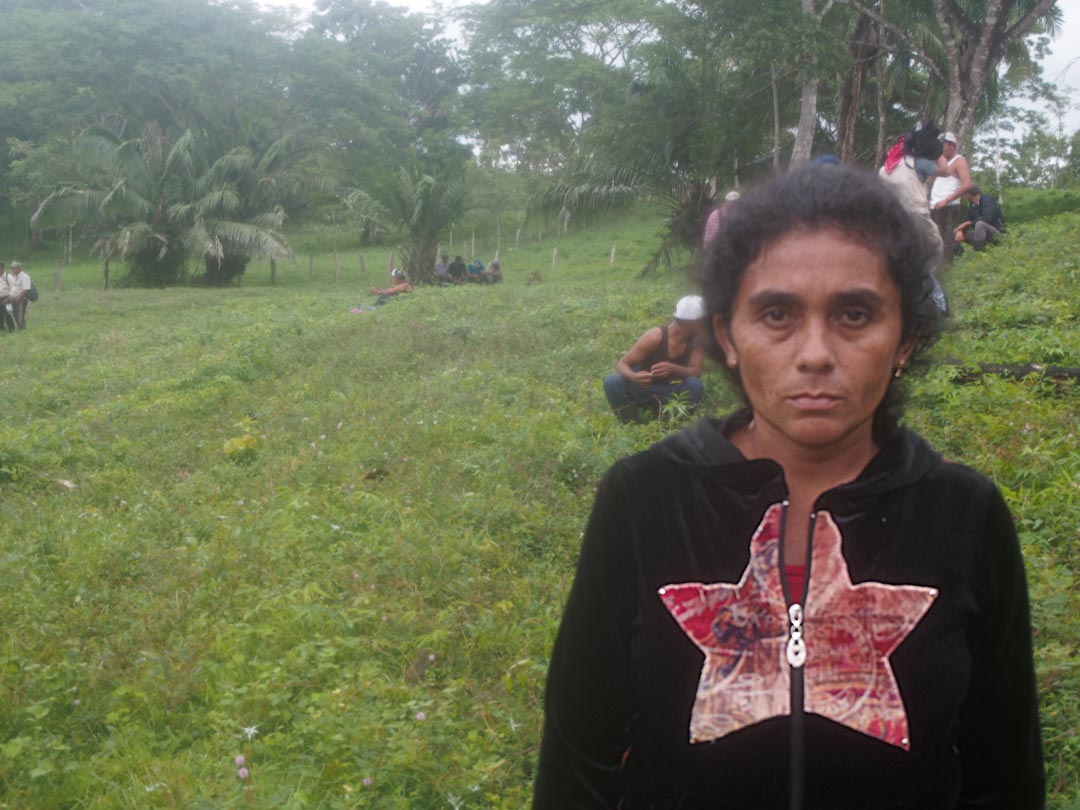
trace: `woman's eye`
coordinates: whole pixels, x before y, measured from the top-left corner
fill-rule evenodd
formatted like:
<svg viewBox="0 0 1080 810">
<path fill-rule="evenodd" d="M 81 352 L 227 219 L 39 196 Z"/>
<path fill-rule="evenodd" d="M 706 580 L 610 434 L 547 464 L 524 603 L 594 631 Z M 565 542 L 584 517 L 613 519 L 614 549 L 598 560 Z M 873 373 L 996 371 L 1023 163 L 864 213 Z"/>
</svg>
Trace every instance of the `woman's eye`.
<svg viewBox="0 0 1080 810">
<path fill-rule="evenodd" d="M 862 309 L 851 309 L 843 311 L 841 318 L 845 323 L 861 325 L 869 322 L 871 318 L 870 313 Z"/>
<path fill-rule="evenodd" d="M 773 324 L 783 323 L 788 317 L 786 310 L 779 308 L 772 308 L 763 313 L 764 320 L 769 323 L 775 323 Z"/>
</svg>

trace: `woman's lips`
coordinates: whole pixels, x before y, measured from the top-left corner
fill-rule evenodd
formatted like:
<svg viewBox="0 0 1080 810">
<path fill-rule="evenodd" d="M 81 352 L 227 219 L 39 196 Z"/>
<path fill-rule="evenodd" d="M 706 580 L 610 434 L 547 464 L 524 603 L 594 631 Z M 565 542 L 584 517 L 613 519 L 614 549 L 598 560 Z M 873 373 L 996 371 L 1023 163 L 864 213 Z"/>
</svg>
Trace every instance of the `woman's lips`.
<svg viewBox="0 0 1080 810">
<path fill-rule="evenodd" d="M 822 393 L 805 392 L 794 395 L 790 398 L 791 402 L 797 409 L 805 411 L 823 411 L 831 409 L 840 402 L 840 398 L 833 395 Z"/>
</svg>

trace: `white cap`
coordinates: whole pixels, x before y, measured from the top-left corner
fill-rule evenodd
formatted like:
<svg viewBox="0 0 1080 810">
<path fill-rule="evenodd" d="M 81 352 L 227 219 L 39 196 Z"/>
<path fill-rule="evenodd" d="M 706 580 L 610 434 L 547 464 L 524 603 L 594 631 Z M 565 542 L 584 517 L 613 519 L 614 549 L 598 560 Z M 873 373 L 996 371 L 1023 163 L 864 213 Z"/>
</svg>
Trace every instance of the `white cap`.
<svg viewBox="0 0 1080 810">
<path fill-rule="evenodd" d="M 725 200 L 729 202 L 733 202 L 740 199 L 741 194 L 737 191 L 732 190 L 725 195 Z"/>
<path fill-rule="evenodd" d="M 951 143 L 955 145 L 959 143 L 955 135 L 952 131 L 946 131 L 942 139 L 945 142 Z"/>
<path fill-rule="evenodd" d="M 677 303 L 674 313 L 674 317 L 679 320 L 686 321 L 692 321 L 704 318 L 706 314 L 704 302 L 700 295 L 689 295 L 680 299 Z"/>
</svg>

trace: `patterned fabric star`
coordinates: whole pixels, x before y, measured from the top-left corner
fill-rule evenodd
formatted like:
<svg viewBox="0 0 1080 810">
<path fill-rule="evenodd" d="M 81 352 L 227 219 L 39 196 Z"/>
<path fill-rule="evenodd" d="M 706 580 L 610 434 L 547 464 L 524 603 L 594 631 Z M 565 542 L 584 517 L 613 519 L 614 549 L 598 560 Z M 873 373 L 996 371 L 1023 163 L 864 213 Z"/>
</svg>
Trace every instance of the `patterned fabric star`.
<svg viewBox="0 0 1080 810">
<path fill-rule="evenodd" d="M 828 512 L 818 512 L 812 543 L 808 591 L 803 609 L 806 650 L 804 708 L 860 732 L 907 750 L 910 746 L 906 711 L 888 658 L 928 611 L 937 595 L 936 588 L 868 582 L 853 584 L 841 551 L 842 537 Z M 657 592 L 682 629 L 706 655 L 689 726 L 691 743 L 714 740 L 758 722 L 790 713 L 790 668 L 785 653 L 790 626 L 778 566 L 781 504 L 768 509 L 750 544 L 750 560 L 738 583 L 690 583 L 666 585 Z"/>
</svg>

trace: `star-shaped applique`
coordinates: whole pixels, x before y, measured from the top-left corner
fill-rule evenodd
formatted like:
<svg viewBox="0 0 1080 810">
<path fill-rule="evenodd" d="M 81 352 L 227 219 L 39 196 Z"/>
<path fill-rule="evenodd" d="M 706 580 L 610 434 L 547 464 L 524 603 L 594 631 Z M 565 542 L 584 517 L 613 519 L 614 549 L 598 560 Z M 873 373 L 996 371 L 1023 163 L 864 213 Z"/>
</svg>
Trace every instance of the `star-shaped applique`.
<svg viewBox="0 0 1080 810">
<path fill-rule="evenodd" d="M 906 712 L 888 658 L 928 611 L 938 593 L 934 588 L 866 582 L 853 585 L 841 550 L 842 540 L 838 529 L 828 512 L 818 512 L 812 545 L 809 588 L 803 608 L 806 648 L 804 709 L 904 749 L 910 748 Z M 667 585 L 657 592 L 685 633 L 706 654 L 690 722 L 690 742 L 710 741 L 771 717 L 790 713 L 790 669 L 785 652 L 790 627 L 778 569 L 780 504 L 769 508 L 750 542 L 750 560 L 738 583 L 691 583 Z"/>
</svg>

